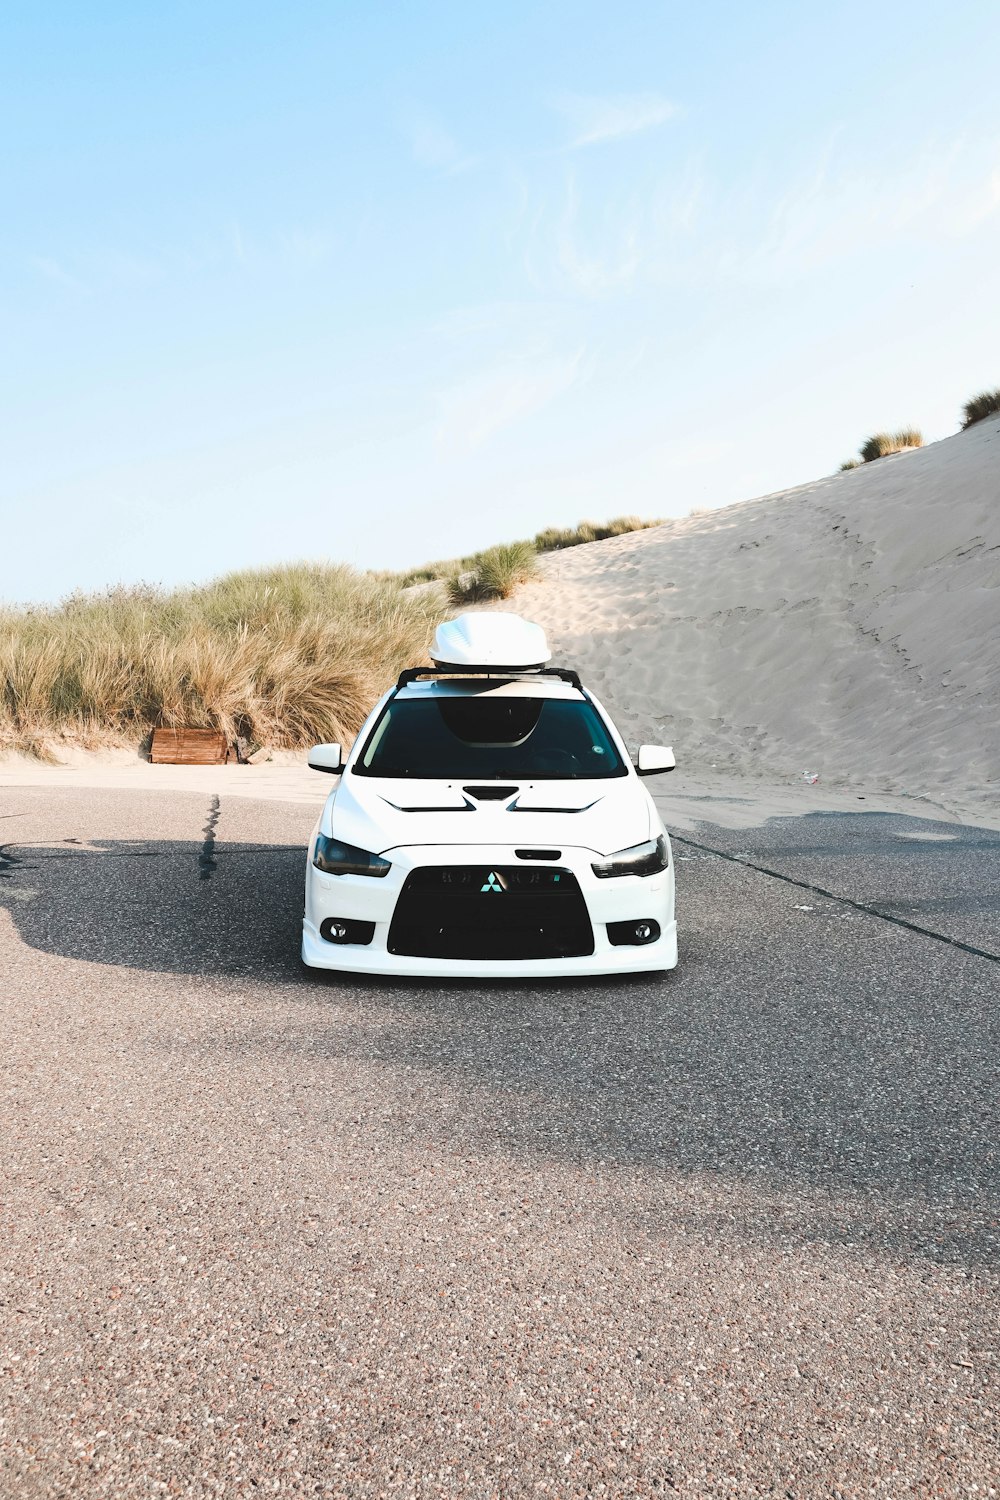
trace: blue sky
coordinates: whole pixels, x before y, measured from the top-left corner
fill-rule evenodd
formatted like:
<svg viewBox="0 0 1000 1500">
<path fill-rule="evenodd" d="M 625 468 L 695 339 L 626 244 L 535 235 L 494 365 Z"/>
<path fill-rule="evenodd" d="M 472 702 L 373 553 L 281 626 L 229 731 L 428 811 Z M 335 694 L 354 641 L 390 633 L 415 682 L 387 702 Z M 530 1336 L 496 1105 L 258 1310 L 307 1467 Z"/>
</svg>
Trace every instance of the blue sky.
<svg viewBox="0 0 1000 1500">
<path fill-rule="evenodd" d="M 374 567 L 406 566 L 588 517 L 678 515 L 800 483 L 835 469 L 873 429 L 915 422 L 932 439 L 955 431 L 964 399 L 1000 382 L 1000 6 L 982 3 L 835 4 L 465 3 L 79 5 L 12 2 L 0 19 L 2 432 L 0 458 L 0 599 L 39 602 L 121 581 L 182 582 L 287 559 L 331 558 Z"/>
</svg>

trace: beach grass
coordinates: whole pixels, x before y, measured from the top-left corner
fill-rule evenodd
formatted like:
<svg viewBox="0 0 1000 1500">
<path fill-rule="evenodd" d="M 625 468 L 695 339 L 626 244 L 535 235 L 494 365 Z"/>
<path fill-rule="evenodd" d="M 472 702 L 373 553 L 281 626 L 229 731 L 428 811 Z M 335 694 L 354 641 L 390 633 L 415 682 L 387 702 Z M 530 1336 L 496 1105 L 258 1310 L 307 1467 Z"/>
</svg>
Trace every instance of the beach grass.
<svg viewBox="0 0 1000 1500">
<path fill-rule="evenodd" d="M 140 586 L 71 597 L 56 607 L 0 610 L 0 748 L 44 754 L 52 738 L 89 746 L 140 742 L 157 726 L 216 727 L 251 744 L 293 748 L 320 740 L 350 740 L 377 696 L 403 666 L 424 660 L 428 639 L 444 608 L 441 590 L 405 592 L 396 580 L 381 580 L 344 566 L 302 564 L 265 570 L 237 572 L 200 587 L 169 591 Z"/>
<path fill-rule="evenodd" d="M 635 515 L 626 515 L 602 523 L 583 521 L 574 527 L 562 528 L 549 527 L 539 532 L 529 541 L 506 545 L 530 546 L 538 553 L 584 544 L 662 525 L 661 520 L 645 520 Z M 428 563 L 401 575 L 401 582 L 406 586 L 437 580 L 449 580 L 460 575 L 477 572 L 486 553 L 480 552 L 462 557 Z"/>
<path fill-rule="evenodd" d="M 591 542 L 598 541 L 654 527 L 662 524 L 660 520 L 646 520 L 634 515 L 625 515 L 603 523 L 582 520 L 576 527 L 564 528 L 547 528 L 535 535 L 534 544 L 539 552 L 561 549 Z"/>
<path fill-rule="evenodd" d="M 378 696 L 404 666 L 424 661 L 432 630 L 452 606 L 507 598 L 536 571 L 539 550 L 575 545 L 658 524 L 624 516 L 610 522 L 543 531 L 535 541 L 517 541 L 405 573 L 363 572 L 341 565 L 305 563 L 231 573 L 206 584 L 171 590 L 144 585 L 73 595 L 53 607 L 0 607 L 0 748 L 50 758 L 60 742 L 86 747 L 142 744 L 156 727 L 217 728 L 252 747 L 297 748 L 322 740 L 350 741 Z"/>
<path fill-rule="evenodd" d="M 1000 415 L 1000 388 L 995 390 L 982 392 L 970 399 L 964 404 L 962 427 L 965 429 L 991 416 Z"/>
<path fill-rule="evenodd" d="M 518 586 L 533 577 L 537 571 L 537 552 L 530 542 L 521 541 L 508 544 L 499 544 L 478 554 L 474 567 L 467 572 L 456 572 L 447 581 L 447 596 L 450 603 L 455 606 L 490 600 L 501 600 L 509 598 Z"/>
<path fill-rule="evenodd" d="M 879 432 L 865 440 L 860 449 L 861 457 L 866 464 L 882 457 L 909 449 L 922 447 L 924 441 L 922 433 L 918 429 L 910 427 L 893 432 Z"/>
</svg>

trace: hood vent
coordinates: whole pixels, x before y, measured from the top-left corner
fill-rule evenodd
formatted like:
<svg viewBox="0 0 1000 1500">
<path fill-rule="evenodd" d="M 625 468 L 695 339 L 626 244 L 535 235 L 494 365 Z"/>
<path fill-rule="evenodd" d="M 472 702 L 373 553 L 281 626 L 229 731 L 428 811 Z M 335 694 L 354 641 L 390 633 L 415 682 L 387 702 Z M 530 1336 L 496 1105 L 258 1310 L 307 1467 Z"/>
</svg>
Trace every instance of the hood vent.
<svg viewBox="0 0 1000 1500">
<path fill-rule="evenodd" d="M 556 813 L 570 815 L 588 811 L 603 799 L 599 796 L 591 802 L 577 806 L 571 806 L 554 804 L 550 805 L 543 801 L 533 802 L 523 806 L 520 797 L 510 804 L 509 811 L 516 813 Z"/>
<path fill-rule="evenodd" d="M 475 811 L 475 804 L 465 797 L 460 802 L 443 803 L 439 805 L 432 802 L 420 802 L 410 803 L 396 802 L 384 796 L 381 800 L 387 805 L 398 811 L 409 813 L 419 812 L 426 813 L 463 812 Z"/>
<path fill-rule="evenodd" d="M 511 799 L 520 791 L 519 787 L 490 784 L 481 786 L 473 785 L 465 786 L 461 789 L 466 795 L 474 798 L 478 801 L 502 801 Z"/>
</svg>

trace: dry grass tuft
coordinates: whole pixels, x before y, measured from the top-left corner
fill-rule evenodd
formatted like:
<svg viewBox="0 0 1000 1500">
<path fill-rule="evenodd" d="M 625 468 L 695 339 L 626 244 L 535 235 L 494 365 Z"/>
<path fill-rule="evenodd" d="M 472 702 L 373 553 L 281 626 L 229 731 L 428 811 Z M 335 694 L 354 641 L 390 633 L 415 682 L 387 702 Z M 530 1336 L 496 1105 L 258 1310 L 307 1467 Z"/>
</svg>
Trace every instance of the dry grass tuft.
<svg viewBox="0 0 1000 1500">
<path fill-rule="evenodd" d="M 533 541 L 507 544 L 513 546 L 528 546 L 541 553 L 604 539 L 661 525 L 660 520 L 644 520 L 636 516 L 622 516 L 603 523 L 583 521 L 575 527 L 565 528 L 549 527 L 535 535 Z M 488 553 L 480 552 L 460 558 L 426 564 L 419 568 L 410 570 L 400 577 L 404 586 L 436 580 L 450 581 L 459 576 L 478 572 L 483 559 Z"/>
<path fill-rule="evenodd" d="M 615 518 L 605 523 L 583 521 L 573 528 L 547 528 L 535 535 L 534 544 L 539 552 L 561 549 L 651 528 L 663 524 L 658 520 L 644 520 L 638 516 L 630 515 Z"/>
<path fill-rule="evenodd" d="M 861 457 L 866 463 L 891 454 L 923 446 L 923 434 L 916 428 L 906 428 L 893 433 L 882 432 L 874 435 L 866 440 L 860 448 Z"/>
<path fill-rule="evenodd" d="M 479 554 L 475 568 L 471 572 L 457 573 L 447 581 L 448 602 L 455 605 L 509 598 L 517 586 L 535 575 L 537 568 L 537 554 L 532 543 L 522 541 L 493 547 Z"/>
<path fill-rule="evenodd" d="M 851 458 L 840 464 L 839 468 L 841 473 L 861 466 L 861 459 Z"/>
<path fill-rule="evenodd" d="M 535 575 L 537 568 L 537 553 L 530 542 L 516 542 L 509 544 L 500 544 L 484 551 L 480 556 L 477 570 L 480 584 L 492 597 L 507 599 L 517 586 Z"/>
<path fill-rule="evenodd" d="M 404 574 L 381 573 L 373 575 L 382 580 L 397 579 L 403 588 L 431 582 L 444 582 L 456 574 L 471 571 L 476 567 L 480 554 L 471 554 L 466 556 L 426 564 L 420 567 L 408 570 Z"/>
<path fill-rule="evenodd" d="M 204 587 L 166 593 L 152 588 L 116 589 L 102 595 L 74 596 L 51 609 L 0 610 L 0 747 L 39 754 L 52 739 L 67 738 L 83 744 L 138 742 L 157 726 L 215 727 L 256 744 L 293 748 L 320 740 L 350 740 L 379 692 L 403 666 L 423 658 L 429 633 L 442 614 L 440 594 L 407 596 L 396 581 L 379 581 L 345 567 L 301 565 L 232 574 Z"/>
<path fill-rule="evenodd" d="M 962 428 L 965 429 L 991 416 L 1000 415 L 1000 388 L 992 391 L 982 392 L 965 403 L 963 410 L 963 417 Z"/>
</svg>

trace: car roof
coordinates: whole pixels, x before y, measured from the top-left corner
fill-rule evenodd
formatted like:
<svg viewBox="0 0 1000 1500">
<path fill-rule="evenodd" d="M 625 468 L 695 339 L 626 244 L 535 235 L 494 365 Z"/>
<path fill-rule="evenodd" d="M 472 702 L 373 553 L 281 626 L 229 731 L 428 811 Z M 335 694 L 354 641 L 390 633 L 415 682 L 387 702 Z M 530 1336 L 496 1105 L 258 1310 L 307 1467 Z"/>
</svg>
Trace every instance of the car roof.
<svg viewBox="0 0 1000 1500">
<path fill-rule="evenodd" d="M 396 699 L 422 699 L 495 697 L 548 698 L 573 701 L 586 701 L 586 695 L 578 688 L 556 678 L 539 677 L 506 679 L 491 677 L 473 677 L 442 680 L 420 680 L 408 683 L 396 692 Z"/>
</svg>

